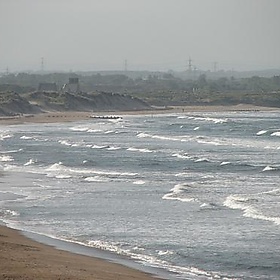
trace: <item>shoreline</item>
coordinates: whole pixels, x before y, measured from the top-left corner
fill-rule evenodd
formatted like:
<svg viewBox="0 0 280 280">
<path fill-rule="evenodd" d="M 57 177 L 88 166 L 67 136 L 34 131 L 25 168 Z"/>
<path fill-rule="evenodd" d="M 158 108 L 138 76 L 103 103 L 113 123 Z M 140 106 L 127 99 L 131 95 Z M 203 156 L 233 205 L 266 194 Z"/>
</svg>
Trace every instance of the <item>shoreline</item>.
<svg viewBox="0 0 280 280">
<path fill-rule="evenodd" d="M 168 273 L 152 267 L 147 267 L 113 253 L 108 252 L 70 242 L 64 241 L 41 235 L 13 229 L 6 226 L 0 223 L 0 279 L 38 279 L 83 280 L 116 280 L 114 279 L 128 280 L 132 279 L 139 280 L 170 279 L 166 278 Z"/>
<path fill-rule="evenodd" d="M 58 123 L 80 121 L 90 119 L 92 119 L 92 116 L 114 116 L 137 115 L 154 115 L 176 113 L 200 113 L 223 112 L 260 112 L 273 111 L 280 112 L 280 108 L 272 107 L 266 107 L 243 104 L 238 104 L 240 105 L 226 106 L 177 106 L 158 108 L 152 108 L 151 110 L 119 111 L 108 111 L 94 112 L 72 111 L 62 111 L 46 112 L 37 114 L 23 115 L 10 117 L 8 116 L 4 116 L 0 117 L 0 125 L 12 125 L 28 123 Z"/>
<path fill-rule="evenodd" d="M 130 279 L 141 280 L 164 279 L 172 279 L 168 271 L 142 265 L 131 259 L 107 251 L 103 251 L 98 249 L 41 235 L 12 229 L 0 223 L 0 279 L 54 279 L 67 280 L 82 279 L 109 280 L 117 279 L 126 280 Z M 89 119 L 94 115 L 106 116 L 111 115 L 119 116 L 132 115 L 144 115 L 182 113 L 186 114 L 191 113 L 234 112 L 268 112 L 280 112 L 280 108 L 262 107 L 238 105 L 239 106 L 209 106 L 173 107 L 169 109 L 163 109 L 147 111 L 119 112 L 51 112 L 34 115 L 23 116 L 16 118 L 0 118 L 0 125 L 13 125 L 29 123 L 60 123 L 77 121 L 81 121 Z"/>
</svg>

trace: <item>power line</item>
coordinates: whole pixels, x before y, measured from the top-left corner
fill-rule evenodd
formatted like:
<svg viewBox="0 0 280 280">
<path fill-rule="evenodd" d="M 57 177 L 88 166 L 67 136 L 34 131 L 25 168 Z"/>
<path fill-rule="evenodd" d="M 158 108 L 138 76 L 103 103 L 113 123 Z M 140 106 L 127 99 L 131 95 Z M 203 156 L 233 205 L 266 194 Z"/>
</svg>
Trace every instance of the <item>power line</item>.
<svg viewBox="0 0 280 280">
<path fill-rule="evenodd" d="M 217 64 L 219 63 L 215 62 L 213 64 L 213 71 L 216 72 L 217 72 Z"/>
<path fill-rule="evenodd" d="M 41 57 L 41 72 L 44 72 L 44 57 Z"/>
<path fill-rule="evenodd" d="M 191 57 L 189 57 L 188 64 L 188 71 L 191 72 L 192 70 L 192 61 Z"/>
<path fill-rule="evenodd" d="M 124 71 L 127 72 L 128 68 L 128 63 L 127 59 L 125 59 L 124 64 Z"/>
</svg>

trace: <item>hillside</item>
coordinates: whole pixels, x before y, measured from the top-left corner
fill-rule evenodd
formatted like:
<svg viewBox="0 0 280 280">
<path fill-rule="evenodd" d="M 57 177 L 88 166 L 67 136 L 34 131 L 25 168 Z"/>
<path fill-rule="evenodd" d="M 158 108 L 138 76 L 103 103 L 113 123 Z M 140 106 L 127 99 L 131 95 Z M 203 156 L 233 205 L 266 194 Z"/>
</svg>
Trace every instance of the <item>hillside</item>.
<svg viewBox="0 0 280 280">
<path fill-rule="evenodd" d="M 115 94 L 111 93 L 82 93 L 76 94 L 52 92 L 36 92 L 21 94 L 22 95 L 12 92 L 7 93 L 0 93 L 0 116 L 11 116 L 23 114 L 34 114 L 49 111 L 87 111 L 91 112 L 98 111 L 121 111 L 144 110 L 150 109 L 149 105 L 138 98 L 135 98 L 128 95 Z"/>
<path fill-rule="evenodd" d="M 32 105 L 28 100 L 22 97 L 18 94 L 16 93 L 10 92 L 8 93 L 0 93 L 0 115 L 3 116 L 12 116 L 22 114 L 31 114 L 40 113 L 41 109 L 37 106 Z"/>
<path fill-rule="evenodd" d="M 85 75 L 72 73 L 47 73 L 43 75 L 23 73 L 5 75 L 0 78 L 0 115 L 9 115 L 35 113 L 45 111 L 119 111 L 146 110 L 151 108 L 150 106 L 159 107 L 200 105 L 198 106 L 219 105 L 229 105 L 248 104 L 269 107 L 280 107 L 280 76 L 266 77 L 253 76 L 249 78 L 224 77 L 215 79 L 208 73 L 197 76 L 192 79 L 183 79 L 169 73 L 145 73 L 149 76 L 134 78 L 119 73 L 102 75 L 98 73 Z M 72 90 L 73 85 L 78 89 Z M 80 92 L 74 94 L 69 92 Z"/>
</svg>

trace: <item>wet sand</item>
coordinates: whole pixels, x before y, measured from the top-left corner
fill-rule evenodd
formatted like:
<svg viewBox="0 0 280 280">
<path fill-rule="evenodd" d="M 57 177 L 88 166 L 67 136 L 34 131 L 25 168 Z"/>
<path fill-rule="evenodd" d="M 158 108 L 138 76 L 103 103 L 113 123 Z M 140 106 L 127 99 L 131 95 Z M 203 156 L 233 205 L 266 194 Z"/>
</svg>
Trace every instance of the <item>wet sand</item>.
<svg viewBox="0 0 280 280">
<path fill-rule="evenodd" d="M 86 256 L 68 252 L 57 249 L 51 246 L 45 245 L 37 242 L 24 236 L 18 231 L 8 228 L 4 226 L 0 226 L 0 279 L 36 279 L 77 280 L 81 279 L 86 280 L 132 280 L 151 280 L 155 278 L 148 274 L 131 268 L 93 257 Z"/>
<path fill-rule="evenodd" d="M 29 123 L 43 123 L 68 122 L 84 120 L 89 119 L 93 116 L 122 116 L 126 115 L 147 114 L 157 114 L 180 113 L 209 112 L 213 112 L 252 111 L 280 111 L 280 108 L 264 107 L 250 105 L 244 104 L 229 106 L 176 106 L 172 107 L 156 108 L 151 110 L 139 111 L 110 112 L 79 112 L 75 111 L 59 112 L 48 112 L 39 114 L 25 115 L 10 117 L 0 117 L 0 125 L 18 124 Z"/>
<path fill-rule="evenodd" d="M 80 279 L 103 280 L 116 279 L 127 280 L 141 280 L 156 279 L 151 275 L 134 269 L 99 258 L 69 252 L 52 247 L 54 246 L 44 245 L 48 242 L 38 242 L 21 234 L 21 232 L 0 225 L 0 279 L 45 279 L 76 280 Z M 77 121 L 89 119 L 93 116 L 119 116 L 135 114 L 153 114 L 176 113 L 201 112 L 238 111 L 280 111 L 280 109 L 276 108 L 259 107 L 247 105 L 239 105 L 235 106 L 207 106 L 175 107 L 158 110 L 125 112 L 51 112 L 40 114 L 15 117 L 0 117 L 0 125 L 5 125 L 31 123 L 52 123 L 56 122 L 60 123 L 73 121 Z"/>
</svg>

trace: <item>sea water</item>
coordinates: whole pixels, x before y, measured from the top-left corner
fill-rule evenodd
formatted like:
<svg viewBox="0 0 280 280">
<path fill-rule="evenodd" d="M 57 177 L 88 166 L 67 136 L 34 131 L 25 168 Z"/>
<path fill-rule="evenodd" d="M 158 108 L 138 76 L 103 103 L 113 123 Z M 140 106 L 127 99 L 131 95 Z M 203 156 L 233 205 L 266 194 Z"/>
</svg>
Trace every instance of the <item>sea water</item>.
<svg viewBox="0 0 280 280">
<path fill-rule="evenodd" d="M 0 159 L 1 163 L 0 192 L 0 219 L 11 227 L 105 250 L 127 257 L 146 266 L 165 269 L 174 279 L 280 279 L 280 133 L 279 112 L 221 112 L 217 113 L 192 113 L 125 116 L 121 119 L 94 119 L 70 123 L 13 125 L 0 127 Z"/>
</svg>

